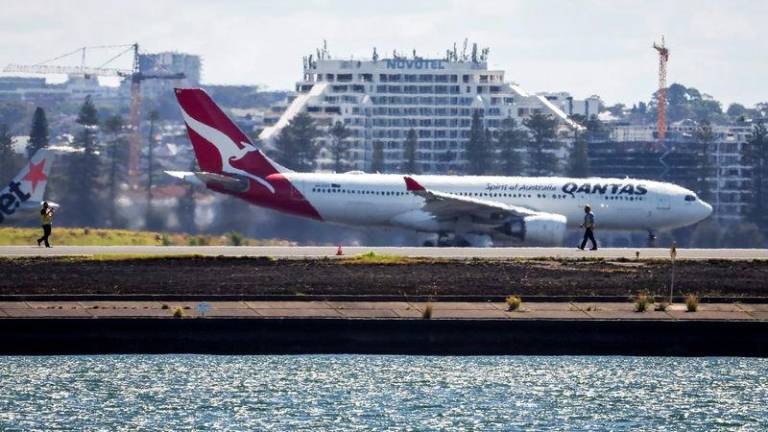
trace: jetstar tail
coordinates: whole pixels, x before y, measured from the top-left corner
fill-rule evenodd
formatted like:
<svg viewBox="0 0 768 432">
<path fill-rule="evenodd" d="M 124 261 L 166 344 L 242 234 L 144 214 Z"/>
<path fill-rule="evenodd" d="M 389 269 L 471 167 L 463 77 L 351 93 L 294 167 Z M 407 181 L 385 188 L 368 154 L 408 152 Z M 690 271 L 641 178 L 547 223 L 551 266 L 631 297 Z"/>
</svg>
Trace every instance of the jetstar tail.
<svg viewBox="0 0 768 432">
<path fill-rule="evenodd" d="M 54 158 L 54 153 L 47 149 L 39 149 L 21 170 L 0 193 L 0 223 L 20 210 L 39 209 L 44 197 L 50 171 Z"/>
</svg>

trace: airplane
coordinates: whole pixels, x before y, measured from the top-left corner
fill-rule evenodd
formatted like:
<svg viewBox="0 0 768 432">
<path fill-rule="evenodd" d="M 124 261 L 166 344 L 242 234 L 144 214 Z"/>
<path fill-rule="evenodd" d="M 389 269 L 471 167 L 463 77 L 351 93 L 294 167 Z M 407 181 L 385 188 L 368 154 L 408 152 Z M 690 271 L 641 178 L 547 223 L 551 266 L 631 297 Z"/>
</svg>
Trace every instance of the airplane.
<svg viewBox="0 0 768 432">
<path fill-rule="evenodd" d="M 48 176 L 55 157 L 54 152 L 44 148 L 37 151 L 22 169 L 0 193 L 0 224 L 21 220 L 28 218 L 40 211 L 48 181 Z M 57 209 L 59 205 L 49 201 L 49 206 Z"/>
<path fill-rule="evenodd" d="M 237 197 L 255 205 L 311 219 L 338 224 L 367 227 L 396 227 L 415 231 L 426 236 L 425 246 L 491 246 L 495 243 L 525 242 L 538 245 L 561 245 L 568 229 L 579 228 L 584 218 L 584 206 L 590 203 L 596 216 L 596 228 L 602 230 L 643 230 L 653 236 L 656 231 L 683 227 L 703 220 L 712 213 L 712 207 L 691 191 L 677 185 L 648 180 L 601 178 L 463 176 L 372 174 L 356 171 L 345 173 L 299 173 L 282 166 L 269 158 L 229 119 L 204 90 L 196 88 L 180 89 L 175 92 L 199 166 L 200 172 L 166 171 L 169 175 L 187 182 Z"/>
</svg>

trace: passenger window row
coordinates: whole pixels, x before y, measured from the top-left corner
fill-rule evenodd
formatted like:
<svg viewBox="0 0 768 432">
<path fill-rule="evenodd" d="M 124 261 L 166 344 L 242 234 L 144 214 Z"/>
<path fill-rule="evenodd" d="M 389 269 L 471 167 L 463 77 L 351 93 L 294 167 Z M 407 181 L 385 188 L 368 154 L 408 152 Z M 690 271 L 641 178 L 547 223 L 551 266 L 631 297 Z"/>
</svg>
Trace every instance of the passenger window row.
<svg viewBox="0 0 768 432">
<path fill-rule="evenodd" d="M 386 191 L 364 190 L 341 189 L 339 188 L 313 188 L 311 192 L 320 193 L 328 193 L 347 194 L 368 195 L 391 196 L 400 196 L 407 195 L 409 192 L 397 191 Z"/>
<path fill-rule="evenodd" d="M 322 188 L 314 187 L 311 192 L 318 193 L 326 193 L 349 194 L 387 196 L 402 196 L 410 194 L 409 192 L 399 191 L 356 190 L 351 189 L 331 188 Z M 498 197 L 509 198 L 534 198 L 532 194 L 519 194 L 505 193 L 483 192 L 454 192 L 455 195 L 473 197 L 490 197 L 494 198 Z M 602 196 L 602 199 L 609 200 L 642 201 L 645 197 L 623 196 Z M 566 199 L 571 198 L 575 199 L 575 196 L 570 196 L 566 194 L 552 194 L 548 196 L 545 194 L 536 194 L 535 198 L 544 199 L 548 198 L 555 199 Z"/>
</svg>

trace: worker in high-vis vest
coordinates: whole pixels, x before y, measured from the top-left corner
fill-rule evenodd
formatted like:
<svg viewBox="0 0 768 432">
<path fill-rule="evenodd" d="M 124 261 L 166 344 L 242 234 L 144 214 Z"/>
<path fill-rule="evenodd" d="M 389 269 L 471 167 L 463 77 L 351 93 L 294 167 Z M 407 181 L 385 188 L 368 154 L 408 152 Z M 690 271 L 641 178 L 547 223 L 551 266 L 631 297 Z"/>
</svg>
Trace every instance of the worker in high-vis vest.
<svg viewBox="0 0 768 432">
<path fill-rule="evenodd" d="M 585 213 L 584 222 L 581 226 L 585 229 L 583 240 L 579 248 L 579 249 L 584 250 L 588 240 L 592 242 L 592 246 L 591 250 L 597 250 L 597 244 L 594 235 L 593 231 L 595 223 L 594 215 L 591 210 L 591 206 L 587 204 L 584 208 Z"/>
<path fill-rule="evenodd" d="M 43 236 L 37 240 L 37 243 L 40 248 L 42 242 L 44 242 L 46 248 L 50 248 L 49 240 L 52 230 L 52 222 L 54 214 L 53 208 L 49 206 L 48 202 L 43 202 L 42 208 L 40 212 L 41 216 L 41 224 L 43 231 Z"/>
</svg>

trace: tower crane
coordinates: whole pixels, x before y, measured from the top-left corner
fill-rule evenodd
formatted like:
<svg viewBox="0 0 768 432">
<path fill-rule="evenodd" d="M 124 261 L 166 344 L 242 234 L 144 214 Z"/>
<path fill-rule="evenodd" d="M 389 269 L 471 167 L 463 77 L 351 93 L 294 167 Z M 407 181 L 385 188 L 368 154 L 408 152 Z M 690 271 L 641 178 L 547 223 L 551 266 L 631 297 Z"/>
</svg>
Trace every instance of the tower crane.
<svg viewBox="0 0 768 432">
<path fill-rule="evenodd" d="M 662 36 L 660 45 L 654 42 L 653 47 L 658 53 L 659 57 L 658 82 L 659 87 L 657 100 L 658 102 L 657 113 L 657 125 L 658 141 L 660 146 L 665 146 L 666 124 L 666 93 L 667 89 L 666 82 L 666 74 L 667 64 L 669 57 L 669 50 L 665 45 L 664 37 Z"/>
<path fill-rule="evenodd" d="M 139 161 L 141 152 L 140 117 L 141 93 L 141 82 L 150 79 L 166 79 L 175 80 L 187 78 L 184 73 L 146 74 L 141 71 L 139 59 L 139 43 L 127 45 L 115 45 L 83 47 L 48 60 L 31 65 L 8 64 L 2 72 L 41 74 L 57 74 L 80 75 L 87 77 L 99 76 L 106 77 L 119 77 L 125 79 L 130 79 L 131 88 L 130 109 L 130 116 L 129 121 L 131 130 L 128 172 L 133 184 L 136 185 L 139 172 Z M 86 57 L 89 50 L 96 49 L 123 49 L 98 67 L 86 66 Z M 132 65 L 131 69 L 109 67 L 109 65 L 126 54 L 133 54 Z M 51 63 L 76 54 L 80 54 L 81 61 L 79 66 L 59 66 Z"/>
</svg>

